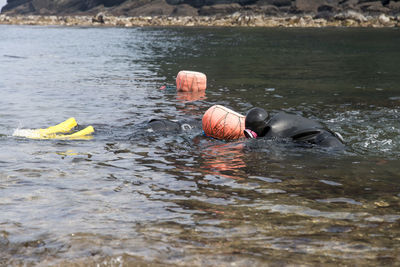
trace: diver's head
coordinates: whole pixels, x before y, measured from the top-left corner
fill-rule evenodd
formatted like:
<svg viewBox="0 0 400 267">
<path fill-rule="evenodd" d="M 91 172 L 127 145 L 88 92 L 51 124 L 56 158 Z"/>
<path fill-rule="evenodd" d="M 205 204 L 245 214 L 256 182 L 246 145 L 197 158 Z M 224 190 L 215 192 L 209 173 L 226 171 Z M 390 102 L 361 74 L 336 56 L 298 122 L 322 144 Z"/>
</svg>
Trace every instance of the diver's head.
<svg viewBox="0 0 400 267">
<path fill-rule="evenodd" d="M 269 117 L 268 113 L 263 109 L 262 108 L 254 107 L 247 112 L 245 122 L 245 129 L 244 133 L 247 138 L 252 138 L 261 137 L 265 135 L 267 131 L 268 127 L 267 125 L 267 121 Z"/>
</svg>

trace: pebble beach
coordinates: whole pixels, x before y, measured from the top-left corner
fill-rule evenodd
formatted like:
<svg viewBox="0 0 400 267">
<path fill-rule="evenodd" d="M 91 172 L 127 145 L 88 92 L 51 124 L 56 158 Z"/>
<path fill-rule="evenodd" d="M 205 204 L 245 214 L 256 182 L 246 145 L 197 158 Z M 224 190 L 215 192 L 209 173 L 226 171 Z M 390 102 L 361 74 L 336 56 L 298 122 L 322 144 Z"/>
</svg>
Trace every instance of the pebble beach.
<svg viewBox="0 0 400 267">
<path fill-rule="evenodd" d="M 172 26 L 203 27 L 207 26 L 216 27 L 313 27 L 317 28 L 324 27 L 371 27 L 375 28 L 384 27 L 400 27 L 400 16 L 392 16 L 384 14 L 373 16 L 367 16 L 357 12 L 351 11 L 347 11 L 342 13 L 337 14 L 333 17 L 328 19 L 307 15 L 270 16 L 262 15 L 249 15 L 238 13 L 220 16 L 139 16 L 133 17 L 111 16 L 100 13 L 94 16 L 59 16 L 53 15 L 49 16 L 41 15 L 0 15 L 0 24 L 17 25 L 43 25 L 76 26 L 85 26 L 90 27 L 94 26 L 113 27 L 133 27 L 156 26 Z"/>
</svg>

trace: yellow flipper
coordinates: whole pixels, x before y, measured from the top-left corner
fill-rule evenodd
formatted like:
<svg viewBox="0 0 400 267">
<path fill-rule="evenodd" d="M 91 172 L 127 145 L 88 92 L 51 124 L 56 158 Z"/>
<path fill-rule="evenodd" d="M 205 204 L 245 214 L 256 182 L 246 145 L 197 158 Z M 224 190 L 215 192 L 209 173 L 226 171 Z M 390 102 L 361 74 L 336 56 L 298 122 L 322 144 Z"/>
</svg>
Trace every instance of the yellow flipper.
<svg viewBox="0 0 400 267">
<path fill-rule="evenodd" d="M 94 132 L 94 129 L 91 125 L 81 130 L 71 134 L 62 134 L 67 133 L 71 131 L 78 124 L 74 118 L 70 118 L 65 121 L 61 123 L 54 126 L 49 127 L 45 129 L 16 129 L 13 134 L 13 136 L 24 137 L 32 139 L 53 139 L 68 140 L 79 139 L 86 140 L 94 138 L 90 135 Z"/>
<path fill-rule="evenodd" d="M 89 126 L 79 131 L 72 134 L 62 135 L 64 134 L 59 134 L 51 135 L 44 139 L 57 139 L 68 140 L 79 139 L 83 139 L 88 140 L 86 139 L 91 139 L 94 137 L 91 135 L 94 131 L 94 128 L 91 126 Z"/>
<path fill-rule="evenodd" d="M 49 127 L 45 129 L 38 129 L 39 135 L 42 136 L 49 135 L 57 133 L 66 133 L 68 132 L 77 125 L 75 118 L 70 118 L 65 121 L 61 123 L 54 126 Z"/>
</svg>

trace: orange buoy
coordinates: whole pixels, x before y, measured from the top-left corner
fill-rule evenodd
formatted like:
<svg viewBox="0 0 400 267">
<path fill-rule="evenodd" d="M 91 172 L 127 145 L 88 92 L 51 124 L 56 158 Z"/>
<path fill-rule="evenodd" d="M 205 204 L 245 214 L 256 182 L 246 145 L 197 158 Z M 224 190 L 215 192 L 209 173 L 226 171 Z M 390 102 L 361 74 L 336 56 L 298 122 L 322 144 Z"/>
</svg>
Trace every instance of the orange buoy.
<svg viewBox="0 0 400 267">
<path fill-rule="evenodd" d="M 177 76 L 176 81 L 176 86 L 178 91 L 193 92 L 200 91 L 204 91 L 206 88 L 207 78 L 206 80 L 206 75 L 203 73 L 191 71 L 180 71 Z"/>
<path fill-rule="evenodd" d="M 228 140 L 238 139 L 244 137 L 245 121 L 245 116 L 242 115 L 230 109 L 220 105 L 214 105 L 207 110 L 203 116 L 202 121 L 202 126 L 204 131 L 206 135 L 219 139 Z"/>
</svg>

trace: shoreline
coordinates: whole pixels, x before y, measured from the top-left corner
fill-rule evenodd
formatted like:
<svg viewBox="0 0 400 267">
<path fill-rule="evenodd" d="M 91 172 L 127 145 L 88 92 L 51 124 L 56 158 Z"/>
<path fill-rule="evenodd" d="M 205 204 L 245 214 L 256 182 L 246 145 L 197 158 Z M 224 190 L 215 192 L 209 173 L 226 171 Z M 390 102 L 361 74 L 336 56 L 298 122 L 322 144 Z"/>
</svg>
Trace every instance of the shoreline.
<svg viewBox="0 0 400 267">
<path fill-rule="evenodd" d="M 400 16 L 391 16 L 383 14 L 372 16 L 364 16 L 363 14 L 352 11 L 347 11 L 342 13 L 337 14 L 333 17 L 328 19 L 320 18 L 316 18 L 310 15 L 300 15 L 290 14 L 283 16 L 249 15 L 238 13 L 228 15 L 206 16 L 187 16 L 183 17 L 161 16 L 140 16 L 136 17 L 110 16 L 100 13 L 94 16 L 90 16 L 68 15 L 64 16 L 48 15 L 0 15 L 0 25 L 31 25 L 54 26 L 76 26 L 99 27 L 137 27 L 160 26 L 164 27 L 173 26 L 196 27 L 266 27 L 270 28 L 275 27 L 302 27 L 306 28 L 339 27 L 381 28 L 387 28 L 400 27 Z"/>
</svg>

